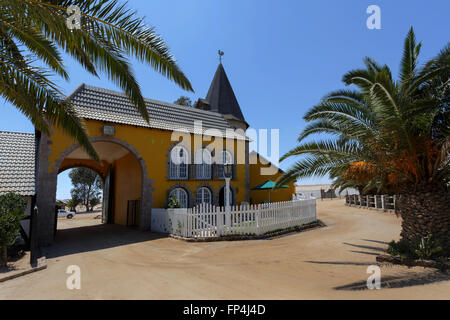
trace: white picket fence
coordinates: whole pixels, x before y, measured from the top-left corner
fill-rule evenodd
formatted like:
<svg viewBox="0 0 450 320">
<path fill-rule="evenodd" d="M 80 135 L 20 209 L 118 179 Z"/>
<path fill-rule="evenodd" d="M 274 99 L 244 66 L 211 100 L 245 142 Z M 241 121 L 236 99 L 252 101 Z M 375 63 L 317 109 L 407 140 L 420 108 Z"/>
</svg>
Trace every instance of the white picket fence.
<svg viewBox="0 0 450 320">
<path fill-rule="evenodd" d="M 316 199 L 305 199 L 274 203 L 254 205 L 250 205 L 232 206 L 230 211 L 227 213 L 224 207 L 217 207 L 209 205 L 203 205 L 187 209 L 168 209 L 169 221 L 172 234 L 188 238 L 207 238 L 231 235 L 262 235 L 277 230 L 281 230 L 310 223 L 316 221 Z"/>
</svg>

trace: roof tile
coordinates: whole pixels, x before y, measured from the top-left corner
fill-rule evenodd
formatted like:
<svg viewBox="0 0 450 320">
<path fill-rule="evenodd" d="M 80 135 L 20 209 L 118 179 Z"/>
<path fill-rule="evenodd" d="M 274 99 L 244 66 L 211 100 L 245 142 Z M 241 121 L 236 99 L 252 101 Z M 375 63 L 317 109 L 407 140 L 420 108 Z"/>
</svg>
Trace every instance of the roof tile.
<svg viewBox="0 0 450 320">
<path fill-rule="evenodd" d="M 224 135 L 226 130 L 232 128 L 220 113 L 201 110 L 190 107 L 182 106 L 149 99 L 145 99 L 150 120 L 148 123 L 144 120 L 125 94 L 105 89 L 81 84 L 68 98 L 73 102 L 76 112 L 82 118 L 138 126 L 172 131 L 177 130 L 186 130 L 187 132 L 194 133 L 194 121 L 202 121 L 202 126 L 203 132 L 208 129 L 219 129 Z"/>
<path fill-rule="evenodd" d="M 4 194 L 10 192 L 14 192 L 26 196 L 35 194 L 35 135 L 28 133 L 21 133 L 0 131 L 0 194 Z"/>
</svg>

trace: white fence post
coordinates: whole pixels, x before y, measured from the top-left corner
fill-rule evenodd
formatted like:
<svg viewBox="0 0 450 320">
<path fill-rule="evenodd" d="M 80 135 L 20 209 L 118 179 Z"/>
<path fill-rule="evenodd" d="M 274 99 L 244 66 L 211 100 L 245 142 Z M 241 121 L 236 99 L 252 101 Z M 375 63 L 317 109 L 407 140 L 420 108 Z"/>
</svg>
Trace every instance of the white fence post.
<svg viewBox="0 0 450 320">
<path fill-rule="evenodd" d="M 224 232 L 224 228 L 223 219 L 224 219 L 223 214 L 222 207 L 218 207 L 217 214 L 217 220 L 218 236 L 223 236 Z"/>
<path fill-rule="evenodd" d="M 254 209 L 256 220 L 256 231 L 257 235 L 261 235 L 261 211 L 259 209 L 259 205 L 254 205 Z"/>
<path fill-rule="evenodd" d="M 314 200 L 313 204 L 314 216 L 314 221 L 318 220 L 317 219 L 317 212 L 316 203 Z"/>
</svg>

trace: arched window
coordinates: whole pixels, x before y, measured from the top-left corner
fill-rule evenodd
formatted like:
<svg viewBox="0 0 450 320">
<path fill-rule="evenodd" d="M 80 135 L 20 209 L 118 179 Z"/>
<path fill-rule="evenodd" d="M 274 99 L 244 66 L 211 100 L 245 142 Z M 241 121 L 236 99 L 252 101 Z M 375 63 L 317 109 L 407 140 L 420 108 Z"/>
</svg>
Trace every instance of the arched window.
<svg viewBox="0 0 450 320">
<path fill-rule="evenodd" d="M 170 199 L 174 194 L 179 201 L 182 209 L 183 208 L 187 208 L 188 206 L 188 196 L 186 191 L 182 188 L 176 188 L 172 190 L 169 195 L 169 197 Z"/>
<path fill-rule="evenodd" d="M 232 153 L 227 150 L 223 150 L 220 155 L 218 161 L 219 161 L 218 166 L 218 176 L 220 179 L 224 179 L 225 178 L 224 173 L 224 169 L 223 165 L 226 164 L 232 164 L 234 163 Z"/>
<path fill-rule="evenodd" d="M 196 204 L 203 204 L 203 203 L 207 204 L 211 204 L 212 202 L 212 197 L 210 189 L 206 187 L 201 187 L 197 190 L 196 195 Z"/>
<path fill-rule="evenodd" d="M 198 149 L 196 152 L 195 156 L 196 172 L 196 178 L 199 179 L 211 179 L 212 165 L 212 161 L 211 152 L 207 149 Z"/>
<path fill-rule="evenodd" d="M 188 179 L 188 170 L 189 158 L 188 151 L 184 147 L 180 146 L 176 146 L 171 150 L 170 157 L 170 179 Z"/>
</svg>

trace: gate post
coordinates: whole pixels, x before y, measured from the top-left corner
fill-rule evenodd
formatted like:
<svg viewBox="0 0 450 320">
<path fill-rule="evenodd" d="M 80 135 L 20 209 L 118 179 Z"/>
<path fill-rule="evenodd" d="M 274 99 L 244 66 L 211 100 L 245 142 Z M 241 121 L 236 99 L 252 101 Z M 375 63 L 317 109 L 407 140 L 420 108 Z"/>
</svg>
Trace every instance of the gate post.
<svg viewBox="0 0 450 320">
<path fill-rule="evenodd" d="M 36 205 L 35 205 L 32 211 L 32 214 L 30 222 L 30 264 L 33 268 L 37 266 L 37 261 L 40 256 L 39 247 L 37 241 L 37 221 L 38 209 Z"/>
<path fill-rule="evenodd" d="M 47 135 L 42 134 L 39 141 L 37 173 L 36 190 L 36 205 L 38 209 L 39 215 L 36 220 L 37 229 L 36 240 L 38 246 L 47 246 L 53 243 L 54 239 L 55 219 L 56 194 L 57 178 L 57 172 L 55 172 L 54 168 L 50 168 L 49 157 L 51 152 L 50 149 L 52 142 Z"/>
</svg>

